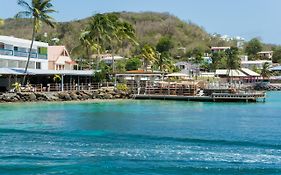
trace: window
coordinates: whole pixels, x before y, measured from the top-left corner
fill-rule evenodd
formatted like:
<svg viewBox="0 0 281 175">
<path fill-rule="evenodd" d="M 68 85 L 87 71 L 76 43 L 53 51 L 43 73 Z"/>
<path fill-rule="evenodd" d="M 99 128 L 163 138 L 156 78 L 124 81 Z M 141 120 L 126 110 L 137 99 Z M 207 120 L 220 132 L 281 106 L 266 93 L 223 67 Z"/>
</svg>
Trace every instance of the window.
<svg viewBox="0 0 281 175">
<path fill-rule="evenodd" d="M 14 49 L 14 51 L 18 51 L 19 49 L 19 48 L 15 46 Z"/>
<path fill-rule="evenodd" d="M 36 62 L 36 69 L 41 69 L 41 62 Z"/>
</svg>

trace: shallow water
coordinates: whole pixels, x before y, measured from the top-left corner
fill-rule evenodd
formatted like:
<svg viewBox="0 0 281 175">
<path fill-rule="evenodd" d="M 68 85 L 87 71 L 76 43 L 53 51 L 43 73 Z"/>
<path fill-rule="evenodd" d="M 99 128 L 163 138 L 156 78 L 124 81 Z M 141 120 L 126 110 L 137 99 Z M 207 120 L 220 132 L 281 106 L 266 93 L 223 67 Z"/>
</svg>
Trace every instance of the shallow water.
<svg viewBox="0 0 281 175">
<path fill-rule="evenodd" d="M 267 103 L 209 103 L 165 101 L 124 101 L 93 103 L 55 103 L 33 104 L 0 104 L 0 175 L 10 174 L 14 175 L 29 174 L 73 174 L 77 175 L 98 174 L 200 174 L 281 174 L 281 92 L 268 93 Z"/>
</svg>

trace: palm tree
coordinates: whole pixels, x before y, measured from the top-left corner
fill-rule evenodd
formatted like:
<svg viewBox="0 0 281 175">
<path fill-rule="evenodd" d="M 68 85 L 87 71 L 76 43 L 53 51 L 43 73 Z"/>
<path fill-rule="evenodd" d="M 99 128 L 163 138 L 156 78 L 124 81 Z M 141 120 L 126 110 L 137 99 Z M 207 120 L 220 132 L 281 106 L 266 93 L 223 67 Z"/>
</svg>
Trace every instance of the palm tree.
<svg viewBox="0 0 281 175">
<path fill-rule="evenodd" d="M 145 71 L 147 71 L 148 64 L 149 65 L 150 65 L 156 61 L 157 59 L 158 54 L 157 53 L 155 49 L 154 47 L 153 49 L 153 47 L 149 45 L 145 45 L 142 49 L 140 57 L 143 59 L 144 63 Z"/>
<path fill-rule="evenodd" d="M 1 27 L 4 23 L 4 20 L 0 18 L 0 25 Z"/>
<path fill-rule="evenodd" d="M 97 46 L 94 44 L 92 44 L 91 39 L 89 35 L 90 32 L 88 31 L 82 31 L 79 38 L 79 44 L 75 47 L 72 49 L 71 53 L 74 54 L 81 56 L 84 58 L 88 58 L 86 59 L 89 60 L 91 59 L 92 55 L 92 53 L 96 51 Z M 89 63 L 90 67 L 91 69 L 93 65 L 93 64 L 88 61 L 87 62 Z M 94 62 L 93 60 L 92 62 Z"/>
<path fill-rule="evenodd" d="M 136 35 L 134 27 L 129 23 L 120 21 L 117 16 L 113 14 L 109 14 L 109 17 L 113 26 L 113 29 L 111 33 L 112 37 L 111 45 L 112 57 L 112 68 L 113 72 L 115 72 L 114 55 L 118 48 L 114 48 L 114 44 L 116 44 L 119 48 L 122 47 L 122 44 L 127 41 L 136 45 L 138 45 L 137 41 L 136 40 Z"/>
<path fill-rule="evenodd" d="M 25 74 L 24 77 L 22 84 L 25 84 L 25 81 L 28 67 L 31 56 L 32 49 L 35 38 L 36 33 L 38 32 L 41 26 L 42 22 L 54 28 L 54 22 L 53 18 L 48 14 L 55 12 L 56 11 L 52 9 L 53 7 L 51 0 L 32 0 L 31 4 L 23 0 L 18 0 L 18 5 L 19 5 L 26 9 L 25 10 L 20 12 L 16 15 L 16 18 L 32 18 L 32 23 L 33 27 L 32 32 L 32 40 L 29 51 L 28 55 L 28 59 L 25 67 L 24 74 Z"/>
<path fill-rule="evenodd" d="M 241 61 L 239 57 L 238 58 L 239 51 L 237 47 L 231 47 L 231 48 L 226 50 L 225 52 L 226 56 L 226 67 L 228 71 L 228 75 L 231 82 L 232 82 L 232 79 L 230 74 L 231 72 L 236 70 L 240 68 Z"/>
<path fill-rule="evenodd" d="M 164 53 L 159 54 L 161 53 L 158 53 L 157 60 L 155 61 L 157 66 L 158 66 L 160 71 L 163 72 L 161 71 L 169 72 L 169 69 L 172 64 L 171 62 L 171 58 L 168 52 L 162 52 Z"/>
<path fill-rule="evenodd" d="M 261 72 L 261 77 L 262 75 L 263 79 L 268 78 L 271 76 L 270 66 L 271 65 L 267 62 L 263 64 Z"/>
<path fill-rule="evenodd" d="M 0 27 L 4 25 L 4 20 L 0 18 Z M 0 35 L 1 33 L 1 28 L 0 30 Z"/>
<path fill-rule="evenodd" d="M 107 42 L 110 42 L 112 38 L 112 34 L 111 32 L 113 31 L 114 27 L 111 22 L 109 16 L 104 14 L 96 14 L 96 15 L 92 17 L 86 29 L 86 31 L 88 31 L 87 37 L 89 42 L 91 46 L 91 50 L 96 51 L 98 55 L 96 69 L 100 68 L 99 67 L 99 64 L 100 56 L 102 49 L 104 49 Z"/>
</svg>

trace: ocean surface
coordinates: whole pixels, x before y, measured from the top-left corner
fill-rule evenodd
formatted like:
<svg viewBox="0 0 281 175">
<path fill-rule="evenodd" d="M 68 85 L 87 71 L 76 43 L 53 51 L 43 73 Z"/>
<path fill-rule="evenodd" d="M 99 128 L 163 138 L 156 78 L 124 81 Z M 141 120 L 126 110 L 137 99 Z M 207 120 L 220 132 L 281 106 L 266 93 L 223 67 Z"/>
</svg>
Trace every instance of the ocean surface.
<svg viewBox="0 0 281 175">
<path fill-rule="evenodd" d="M 28 175 L 71 174 L 75 175 L 112 174 L 130 175 L 137 174 L 157 175 L 168 174 L 193 174 L 197 175 L 212 174 L 216 175 L 223 174 L 281 174 L 281 92 L 276 92 L 268 93 L 267 103 L 211 103 L 168 101 L 132 101 L 134 100 L 95 103 L 62 103 L 0 104 L 0 175 Z"/>
</svg>

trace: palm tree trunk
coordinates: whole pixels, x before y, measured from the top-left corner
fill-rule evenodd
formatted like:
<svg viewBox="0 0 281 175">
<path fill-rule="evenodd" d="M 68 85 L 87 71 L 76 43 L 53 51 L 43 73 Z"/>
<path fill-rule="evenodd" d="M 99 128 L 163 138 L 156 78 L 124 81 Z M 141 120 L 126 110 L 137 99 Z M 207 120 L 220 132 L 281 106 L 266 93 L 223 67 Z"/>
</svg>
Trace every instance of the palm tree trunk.
<svg viewBox="0 0 281 175">
<path fill-rule="evenodd" d="M 35 27 L 36 27 L 35 24 L 35 17 L 33 20 L 32 38 L 31 44 L 29 49 L 28 58 L 25 68 L 24 73 L 24 77 L 22 83 L 22 85 L 26 85 L 25 84 L 27 73 L 27 71 L 29 64 L 31 56 L 32 48 L 34 43 L 35 37 L 35 32 L 36 34 Z"/>
<path fill-rule="evenodd" d="M 112 72 L 115 73 L 115 65 L 114 54 L 114 50 L 112 45 Z"/>
</svg>

